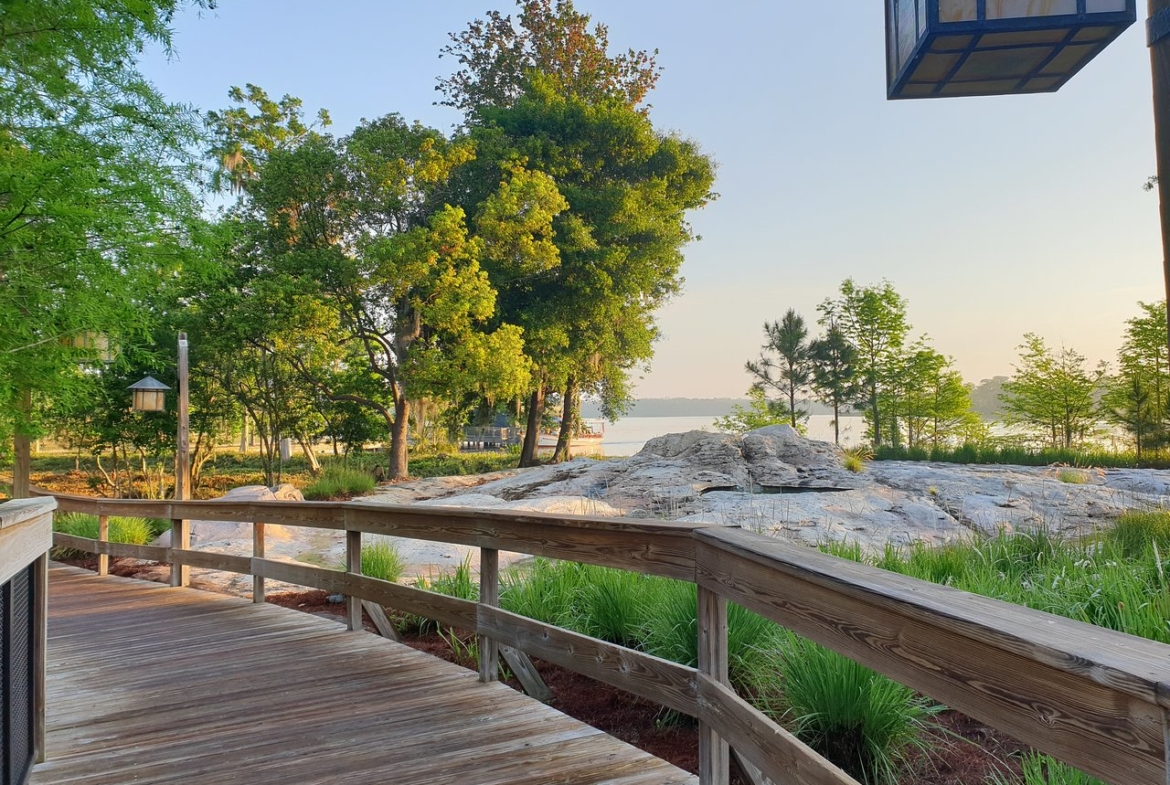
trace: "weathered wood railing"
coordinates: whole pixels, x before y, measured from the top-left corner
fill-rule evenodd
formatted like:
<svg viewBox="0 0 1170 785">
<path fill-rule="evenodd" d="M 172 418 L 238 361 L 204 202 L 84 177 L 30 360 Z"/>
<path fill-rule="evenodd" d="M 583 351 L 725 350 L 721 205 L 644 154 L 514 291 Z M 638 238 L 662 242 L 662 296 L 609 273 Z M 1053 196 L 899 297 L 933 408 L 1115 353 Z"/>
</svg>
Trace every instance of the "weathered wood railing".
<svg viewBox="0 0 1170 785">
<path fill-rule="evenodd" d="M 43 760 L 45 731 L 45 690 L 48 552 L 52 544 L 52 515 L 57 503 L 52 499 L 22 499 L 0 504 L 0 784 L 19 785 L 26 781 L 33 762 Z"/>
<path fill-rule="evenodd" d="M 726 601 L 735 602 L 1115 785 L 1166 785 L 1170 722 L 1170 646 L 885 572 L 729 527 L 478 510 L 340 503 L 261 503 L 116 501 L 57 496 L 60 509 L 97 514 L 256 522 L 253 558 L 174 548 L 122 545 L 57 534 L 55 544 L 111 556 L 125 556 L 256 576 L 256 599 L 262 602 L 265 578 L 346 594 L 351 600 L 350 626 L 358 627 L 362 599 L 473 631 L 481 637 L 481 677 L 495 679 L 496 645 L 511 646 L 695 717 L 700 721 L 701 782 L 726 783 L 729 746 L 776 783 L 850 783 L 854 781 L 735 694 L 727 680 Z M 699 664 L 690 668 L 513 614 L 498 608 L 498 550 L 586 562 L 694 582 L 699 590 Z M 361 533 L 456 543 L 482 548 L 481 597 L 477 604 L 359 575 Z M 343 572 L 264 558 L 263 523 L 347 531 L 347 570 Z"/>
</svg>

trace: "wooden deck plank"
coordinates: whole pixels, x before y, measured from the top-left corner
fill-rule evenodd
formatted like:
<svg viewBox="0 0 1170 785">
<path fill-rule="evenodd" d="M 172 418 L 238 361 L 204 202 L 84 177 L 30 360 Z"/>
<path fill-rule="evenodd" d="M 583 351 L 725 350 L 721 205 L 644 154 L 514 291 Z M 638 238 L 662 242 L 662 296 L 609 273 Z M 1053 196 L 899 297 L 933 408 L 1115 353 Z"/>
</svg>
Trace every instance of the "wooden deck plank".
<svg viewBox="0 0 1170 785">
<path fill-rule="evenodd" d="M 695 777 L 502 685 L 478 683 L 476 674 L 377 636 L 347 634 L 341 623 L 269 605 L 187 589 L 177 589 L 55 566 L 51 572 L 49 644 L 48 760 L 34 769 L 33 785 L 123 785 L 130 781 L 166 785 L 183 782 L 291 785 L 295 783 L 477 785 L 537 783 L 639 785 L 651 783 L 696 783 Z"/>
</svg>

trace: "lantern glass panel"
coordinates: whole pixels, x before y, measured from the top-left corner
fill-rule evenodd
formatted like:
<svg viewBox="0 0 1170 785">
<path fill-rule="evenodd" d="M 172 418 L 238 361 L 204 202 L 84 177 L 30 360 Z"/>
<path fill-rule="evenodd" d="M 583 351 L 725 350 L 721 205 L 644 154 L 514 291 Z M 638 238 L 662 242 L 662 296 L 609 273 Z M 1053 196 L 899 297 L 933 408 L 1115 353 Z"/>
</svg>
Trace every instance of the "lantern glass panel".
<svg viewBox="0 0 1170 785">
<path fill-rule="evenodd" d="M 1077 0 L 986 0 L 986 19 L 995 19 L 1022 18 L 1068 15 L 1077 13 Z"/>
<path fill-rule="evenodd" d="M 977 20 L 977 0 L 939 0 L 939 22 L 946 23 L 973 21 Z"/>
</svg>

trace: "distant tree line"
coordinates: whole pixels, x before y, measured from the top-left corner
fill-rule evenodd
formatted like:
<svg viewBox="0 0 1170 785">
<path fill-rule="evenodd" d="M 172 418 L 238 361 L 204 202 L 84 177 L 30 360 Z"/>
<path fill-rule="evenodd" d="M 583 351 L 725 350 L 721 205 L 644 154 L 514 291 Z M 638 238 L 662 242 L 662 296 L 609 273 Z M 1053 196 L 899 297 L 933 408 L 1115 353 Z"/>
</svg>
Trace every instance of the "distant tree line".
<svg viewBox="0 0 1170 785">
<path fill-rule="evenodd" d="M 1170 445 L 1170 384 L 1165 303 L 1139 303 L 1140 315 L 1128 320 L 1114 373 L 1104 361 L 1092 367 L 1084 356 L 1070 347 L 1052 348 L 1037 334 L 1025 334 L 1013 375 L 986 380 L 978 389 L 964 382 L 951 359 L 933 349 L 927 336 L 908 341 L 907 304 L 889 282 L 861 287 L 850 279 L 841 284 L 837 297 L 827 299 L 817 308 L 823 336 L 811 338 L 804 318 L 790 308 L 779 321 L 764 324 L 765 339 L 759 358 L 744 365 L 753 379 L 749 402 L 718 422 L 721 429 L 738 432 L 782 422 L 801 429 L 808 416 L 807 401 L 814 400 L 833 407 L 836 421 L 844 407 L 855 407 L 863 412 L 873 447 L 936 448 L 986 440 L 989 435 L 973 404 L 972 391 L 979 394 L 979 411 L 997 414 L 1002 423 L 1019 428 L 1035 446 L 1074 449 L 1097 437 L 1102 423 L 1121 427 L 1130 436 L 1137 458 Z"/>
</svg>

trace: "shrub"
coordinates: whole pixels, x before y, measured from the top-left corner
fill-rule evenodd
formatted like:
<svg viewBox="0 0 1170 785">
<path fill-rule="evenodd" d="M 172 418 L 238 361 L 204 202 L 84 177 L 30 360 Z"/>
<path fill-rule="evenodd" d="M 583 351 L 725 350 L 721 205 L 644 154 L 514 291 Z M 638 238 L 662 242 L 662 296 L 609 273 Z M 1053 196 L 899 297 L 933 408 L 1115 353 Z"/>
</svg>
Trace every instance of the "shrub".
<svg viewBox="0 0 1170 785">
<path fill-rule="evenodd" d="M 361 571 L 363 575 L 390 582 L 396 582 L 401 578 L 407 563 L 398 550 L 390 543 L 383 541 L 379 541 L 368 545 L 364 545 L 361 550 Z"/>
<path fill-rule="evenodd" d="M 153 541 L 157 535 L 147 519 L 138 517 L 110 517 L 108 521 L 108 540 L 114 542 L 135 545 L 144 545 Z M 98 516 L 80 513 L 60 513 L 55 516 L 53 527 L 54 531 L 90 539 L 97 539 L 99 534 L 99 521 Z M 56 550 L 54 555 L 59 558 L 74 558 L 86 555 L 89 553 L 72 549 L 62 548 Z"/>
<path fill-rule="evenodd" d="M 365 494 L 375 490 L 376 482 L 373 476 L 363 469 L 341 464 L 329 464 L 324 468 L 320 477 L 312 483 L 304 488 L 302 492 L 306 499 L 326 500 Z"/>
<path fill-rule="evenodd" d="M 1082 470 L 1076 469 L 1060 469 L 1057 476 L 1061 482 L 1069 484 L 1088 484 L 1090 479 L 1088 473 Z"/>
<path fill-rule="evenodd" d="M 1101 781 L 1049 756 L 1036 753 L 1029 753 L 1022 758 L 1021 765 L 1022 779 L 1010 778 L 997 773 L 988 780 L 989 785 L 1106 785 Z"/>
<path fill-rule="evenodd" d="M 779 639 L 779 647 L 770 660 L 778 676 L 782 695 L 777 696 L 775 684 L 759 678 L 760 670 L 755 671 L 756 687 L 765 711 L 792 726 L 797 736 L 819 753 L 862 782 L 872 785 L 896 782 L 897 770 L 912 751 L 930 749 L 925 731 L 931 726 L 929 719 L 941 708 L 918 696 L 911 690 L 845 657 L 785 630 Z"/>
</svg>

